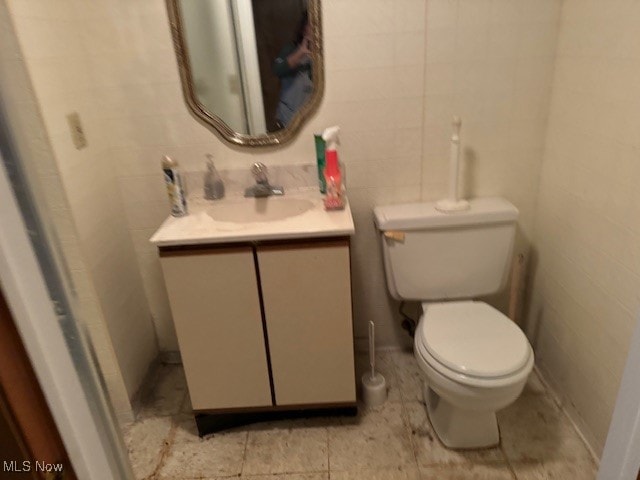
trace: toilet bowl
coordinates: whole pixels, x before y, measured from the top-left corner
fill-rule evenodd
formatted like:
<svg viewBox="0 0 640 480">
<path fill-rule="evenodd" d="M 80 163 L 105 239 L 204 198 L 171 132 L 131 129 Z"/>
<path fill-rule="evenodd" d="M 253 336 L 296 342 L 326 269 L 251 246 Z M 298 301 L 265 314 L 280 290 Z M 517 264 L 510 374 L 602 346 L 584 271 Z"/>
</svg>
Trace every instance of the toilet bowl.
<svg viewBox="0 0 640 480">
<path fill-rule="evenodd" d="M 381 206 L 374 208 L 374 219 L 380 234 L 388 292 L 397 300 L 415 300 L 423 302 L 423 314 L 415 333 L 414 352 L 425 379 L 424 396 L 428 415 L 437 435 L 445 445 L 451 448 L 483 448 L 499 444 L 499 431 L 496 418 L 496 411 L 510 404 L 519 396 L 533 367 L 534 355 L 525 336 L 518 326 L 497 310 L 485 303 L 469 300 L 496 293 L 504 288 L 508 277 L 518 216 L 518 209 L 504 198 L 477 198 L 469 201 L 469 209 L 456 212 L 440 212 L 434 203 L 421 203 Z"/>
<path fill-rule="evenodd" d="M 438 437 L 449 448 L 486 448 L 499 444 L 499 433 L 495 412 L 511 404 L 521 393 L 533 366 L 533 355 L 530 345 L 520 329 L 501 313 L 483 302 L 468 301 L 424 304 L 422 316 L 414 340 L 414 354 L 425 379 L 423 393 L 430 420 Z"/>
</svg>

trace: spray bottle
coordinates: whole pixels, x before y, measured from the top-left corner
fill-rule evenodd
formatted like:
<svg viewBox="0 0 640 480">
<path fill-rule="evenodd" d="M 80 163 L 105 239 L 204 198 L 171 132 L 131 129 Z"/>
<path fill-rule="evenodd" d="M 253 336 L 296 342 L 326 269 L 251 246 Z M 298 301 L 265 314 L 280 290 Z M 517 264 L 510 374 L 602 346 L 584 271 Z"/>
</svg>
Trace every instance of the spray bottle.
<svg viewBox="0 0 640 480">
<path fill-rule="evenodd" d="M 182 181 L 177 161 L 168 156 L 164 156 L 162 162 L 162 167 L 170 203 L 171 213 L 175 217 L 187 215 L 187 205 Z"/>
<path fill-rule="evenodd" d="M 339 134 L 340 128 L 337 126 L 326 128 L 322 136 L 326 143 L 326 153 L 325 158 L 326 164 L 324 173 L 326 188 L 326 195 L 324 201 L 325 210 L 339 210 L 345 207 L 344 190 L 342 182 L 342 176 L 338 160 L 337 147 L 339 143 Z"/>
</svg>

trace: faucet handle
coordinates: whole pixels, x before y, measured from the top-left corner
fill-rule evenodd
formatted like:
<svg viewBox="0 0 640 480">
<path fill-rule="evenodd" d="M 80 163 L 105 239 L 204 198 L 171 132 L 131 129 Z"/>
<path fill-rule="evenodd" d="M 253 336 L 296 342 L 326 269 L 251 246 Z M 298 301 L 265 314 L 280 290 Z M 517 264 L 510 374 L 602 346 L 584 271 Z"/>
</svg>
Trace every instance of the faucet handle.
<svg viewBox="0 0 640 480">
<path fill-rule="evenodd" d="M 251 166 L 251 171 L 255 178 L 258 183 L 268 183 L 267 174 L 267 168 L 264 164 L 260 162 L 256 162 Z"/>
</svg>

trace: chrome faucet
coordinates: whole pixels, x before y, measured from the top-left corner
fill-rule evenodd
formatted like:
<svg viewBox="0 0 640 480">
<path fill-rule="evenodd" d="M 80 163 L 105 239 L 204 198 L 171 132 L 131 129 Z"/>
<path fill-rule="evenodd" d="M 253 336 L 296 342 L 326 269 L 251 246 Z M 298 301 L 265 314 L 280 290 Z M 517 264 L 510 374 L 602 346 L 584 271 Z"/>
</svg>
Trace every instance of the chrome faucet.
<svg viewBox="0 0 640 480">
<path fill-rule="evenodd" d="M 274 186 L 270 184 L 267 175 L 267 168 L 262 162 L 256 162 L 251 166 L 251 171 L 255 178 L 256 184 L 246 189 L 244 196 L 247 197 L 265 197 L 275 195 L 284 195 L 284 189 L 280 186 Z"/>
<path fill-rule="evenodd" d="M 257 183 L 264 185 L 268 185 L 267 170 L 266 166 L 262 163 L 258 162 L 252 165 L 251 171 L 255 178 Z"/>
</svg>

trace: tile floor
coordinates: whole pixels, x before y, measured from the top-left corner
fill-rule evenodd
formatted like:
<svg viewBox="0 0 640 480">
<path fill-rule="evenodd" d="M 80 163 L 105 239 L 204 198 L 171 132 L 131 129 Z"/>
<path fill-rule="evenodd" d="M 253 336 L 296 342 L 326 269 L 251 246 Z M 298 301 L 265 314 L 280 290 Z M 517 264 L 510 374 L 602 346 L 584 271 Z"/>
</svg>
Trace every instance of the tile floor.
<svg viewBox="0 0 640 480">
<path fill-rule="evenodd" d="M 378 364 L 389 385 L 388 403 L 376 409 L 361 409 L 357 417 L 307 419 L 255 424 L 199 438 L 191 415 L 184 374 L 180 366 L 162 366 L 158 371 L 154 389 L 144 401 L 136 422 L 125 428 L 125 439 L 137 479 L 170 480 L 195 479 L 215 480 L 233 478 L 260 480 L 511 480 L 588 480 L 596 478 L 595 465 L 585 445 L 534 373 L 519 400 L 498 414 L 503 443 L 498 448 L 466 452 L 451 451 L 443 447 L 433 433 L 422 403 L 419 373 L 411 352 L 389 352 L 380 355 Z M 364 372 L 367 362 L 365 355 L 357 358 L 357 371 Z"/>
</svg>

